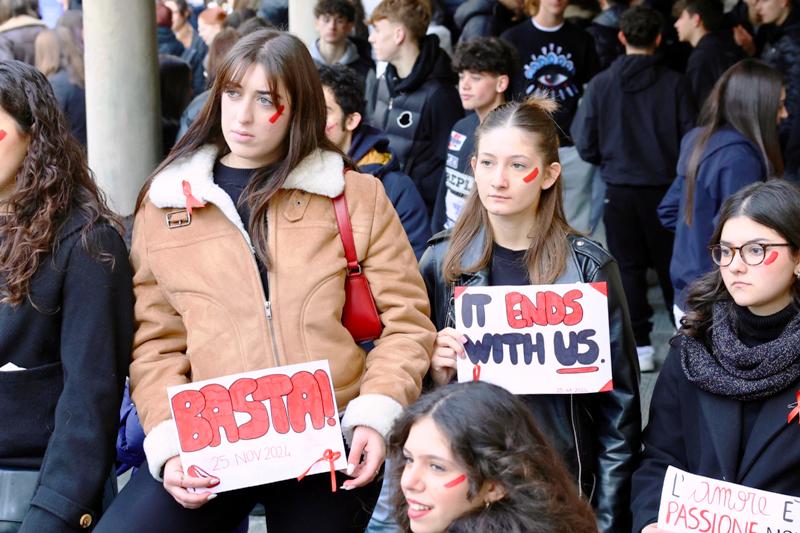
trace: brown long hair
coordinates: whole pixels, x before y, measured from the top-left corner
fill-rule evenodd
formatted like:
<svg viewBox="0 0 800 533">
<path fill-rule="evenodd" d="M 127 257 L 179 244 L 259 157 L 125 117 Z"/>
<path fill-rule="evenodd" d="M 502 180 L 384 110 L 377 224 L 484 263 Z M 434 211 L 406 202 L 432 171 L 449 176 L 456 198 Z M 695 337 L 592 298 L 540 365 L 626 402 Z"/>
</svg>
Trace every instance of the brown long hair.
<svg viewBox="0 0 800 533">
<path fill-rule="evenodd" d="M 348 164 L 348 159 L 325 135 L 326 110 L 322 88 L 316 68 L 306 47 L 301 40 L 289 33 L 268 29 L 258 31 L 244 37 L 232 48 L 221 65 L 211 88 L 209 98 L 192 125 L 154 172 L 153 177 L 181 157 L 188 156 L 204 145 L 210 143 L 216 145 L 222 156 L 230 152 L 221 131 L 221 98 L 224 90 L 234 83 L 239 83 L 249 67 L 257 63 L 263 67 L 268 77 L 270 93 L 276 95 L 275 106 L 279 105 L 282 99 L 291 102 L 290 126 L 283 144 L 284 157 L 274 169 L 256 171 L 242 195 L 250 209 L 249 233 L 253 241 L 256 252 L 265 265 L 270 266 L 268 250 L 266 217 L 268 202 L 280 189 L 293 169 L 306 157 L 319 148 L 340 154 Z M 138 204 L 140 207 L 150 183 L 149 179 L 139 196 Z M 281 95 L 278 91 L 279 82 L 285 87 L 286 94 Z"/>
<path fill-rule="evenodd" d="M 730 67 L 715 84 L 711 93 L 704 104 L 698 123 L 702 128 L 696 139 L 688 162 L 685 180 L 686 196 L 686 206 L 684 217 L 687 225 L 692 225 L 692 215 L 697 176 L 702 156 L 711 137 L 724 126 L 733 128 L 755 145 L 759 150 L 768 178 L 781 176 L 784 170 L 779 141 L 777 121 L 783 78 L 779 72 L 766 64 L 755 59 L 747 58 Z"/>
<path fill-rule="evenodd" d="M 554 282 L 563 271 L 569 247 L 566 237 L 569 233 L 575 233 L 566 220 L 563 208 L 561 178 L 549 188 L 542 190 L 535 211 L 535 222 L 530 232 L 531 244 L 525 256 L 531 283 L 546 284 Z M 474 187 L 453 229 L 450 239 L 450 245 L 444 259 L 444 276 L 446 281 L 455 284 L 464 273 L 472 273 L 487 268 L 491 261 L 494 238 L 488 214 L 477 193 Z M 490 113 L 476 130 L 475 152 L 478 153 L 481 137 L 491 130 L 500 127 L 517 127 L 533 137 L 535 147 L 543 156 L 544 166 L 559 161 L 558 151 L 559 145 L 557 129 L 552 117 L 557 107 L 554 100 L 540 96 L 532 96 L 524 102 L 512 102 L 499 107 Z M 476 264 L 463 266 L 461 262 L 464 252 L 481 231 L 485 231 L 481 255 Z"/>
<path fill-rule="evenodd" d="M 519 533 L 597 533 L 596 520 L 589 504 L 580 498 L 575 481 L 571 479 L 563 462 L 538 429 L 530 411 L 520 399 L 501 387 L 481 381 L 451 384 L 424 395 L 414 404 L 407 408 L 395 423 L 388 442 L 388 453 L 391 458 L 392 469 L 389 475 L 398 489 L 393 496 L 395 515 L 402 531 L 410 531 L 406 500 L 399 487 L 405 464 L 403 449 L 413 424 L 429 416 L 449 442 L 453 456 L 466 473 L 469 485 L 467 496 L 474 499 L 485 482 L 495 482 L 502 486 L 506 494 L 500 500 L 457 518 L 446 530 L 450 532 Z"/>
<path fill-rule="evenodd" d="M 16 174 L 14 191 L 0 205 L 8 214 L 0 219 L 0 302 L 18 306 L 28 294 L 31 280 L 45 255 L 52 252 L 56 244 L 56 236 L 71 211 L 78 210 L 86 222 L 82 230 L 82 244 L 88 251 L 93 248 L 87 238 L 92 225 L 101 220 L 111 223 L 120 231 L 122 226 L 106 205 L 102 194 L 93 180 L 81 147 L 70 134 L 51 87 L 44 75 L 25 63 L 18 61 L 0 61 L 0 107 L 16 120 L 16 128 L 30 138 L 27 154 Z"/>
</svg>

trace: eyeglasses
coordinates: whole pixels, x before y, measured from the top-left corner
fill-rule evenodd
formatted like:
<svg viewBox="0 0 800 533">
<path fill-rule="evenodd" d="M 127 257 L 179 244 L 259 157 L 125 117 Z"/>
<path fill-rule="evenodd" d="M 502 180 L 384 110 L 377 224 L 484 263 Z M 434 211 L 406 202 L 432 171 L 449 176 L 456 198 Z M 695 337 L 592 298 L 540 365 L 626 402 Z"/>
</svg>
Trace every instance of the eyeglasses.
<svg viewBox="0 0 800 533">
<path fill-rule="evenodd" d="M 712 259 L 719 266 L 723 267 L 730 266 L 737 251 L 739 251 L 742 261 L 749 266 L 755 266 L 759 265 L 765 260 L 767 248 L 777 246 L 792 246 L 788 243 L 748 243 L 740 247 L 736 247 L 719 244 L 709 246 Z"/>
</svg>

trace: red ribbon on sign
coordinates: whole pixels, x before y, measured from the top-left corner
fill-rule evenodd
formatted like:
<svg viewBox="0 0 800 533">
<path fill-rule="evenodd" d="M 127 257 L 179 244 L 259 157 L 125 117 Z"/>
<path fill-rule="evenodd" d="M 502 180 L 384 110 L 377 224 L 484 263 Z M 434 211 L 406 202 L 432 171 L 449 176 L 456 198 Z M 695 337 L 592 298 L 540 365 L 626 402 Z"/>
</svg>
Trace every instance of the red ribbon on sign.
<svg viewBox="0 0 800 533">
<path fill-rule="evenodd" d="M 186 208 L 189 215 L 191 215 L 194 207 L 200 208 L 206 205 L 193 196 L 191 189 L 191 185 L 188 181 L 184 180 L 182 182 L 183 193 L 186 198 Z"/>
<path fill-rule="evenodd" d="M 341 452 L 334 452 L 330 449 L 326 449 L 322 456 L 311 464 L 306 471 L 297 478 L 298 482 L 302 480 L 316 464 L 322 461 L 328 461 L 330 466 L 331 488 L 331 492 L 336 492 L 337 488 L 336 486 L 335 469 L 334 462 L 341 457 Z"/>
<path fill-rule="evenodd" d="M 481 368 L 479 364 L 475 364 L 473 368 L 473 381 L 479 381 L 480 379 Z"/>
<path fill-rule="evenodd" d="M 800 389 L 796 393 L 796 402 L 793 409 L 788 415 L 787 423 L 791 423 L 794 418 L 798 416 L 798 424 L 800 424 Z"/>
</svg>

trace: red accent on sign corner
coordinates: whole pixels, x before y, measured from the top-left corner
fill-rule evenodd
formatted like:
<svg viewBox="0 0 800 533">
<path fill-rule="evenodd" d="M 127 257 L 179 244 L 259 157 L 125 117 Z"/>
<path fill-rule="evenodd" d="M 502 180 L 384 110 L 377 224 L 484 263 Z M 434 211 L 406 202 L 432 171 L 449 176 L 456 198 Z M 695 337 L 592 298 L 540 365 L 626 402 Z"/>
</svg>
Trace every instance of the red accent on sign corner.
<svg viewBox="0 0 800 533">
<path fill-rule="evenodd" d="M 613 391 L 614 387 L 613 384 L 613 380 L 609 380 L 598 392 L 608 392 Z"/>
<path fill-rule="evenodd" d="M 593 288 L 607 297 L 608 295 L 607 282 L 593 282 L 589 283 Z"/>
<path fill-rule="evenodd" d="M 562 368 L 555 371 L 559 374 L 576 374 L 596 372 L 599 371 L 599 367 L 595 366 L 588 366 L 590 367 L 568 368 Z"/>
<path fill-rule="evenodd" d="M 463 286 L 456 286 L 454 289 L 454 299 L 458 299 L 461 295 L 465 291 L 467 287 Z"/>
</svg>

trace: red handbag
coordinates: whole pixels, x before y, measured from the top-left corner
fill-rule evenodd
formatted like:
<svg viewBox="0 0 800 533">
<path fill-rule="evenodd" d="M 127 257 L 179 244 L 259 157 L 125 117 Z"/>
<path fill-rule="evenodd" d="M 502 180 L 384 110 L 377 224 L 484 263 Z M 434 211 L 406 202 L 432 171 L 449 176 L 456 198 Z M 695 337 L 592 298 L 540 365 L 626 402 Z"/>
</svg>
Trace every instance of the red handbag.
<svg viewBox="0 0 800 533">
<path fill-rule="evenodd" d="M 342 314 L 342 323 L 357 343 L 375 340 L 380 337 L 383 327 L 366 277 L 363 273 L 357 258 L 350 219 L 344 192 L 332 200 L 347 263 L 347 273 L 345 281 L 345 302 Z"/>
</svg>

